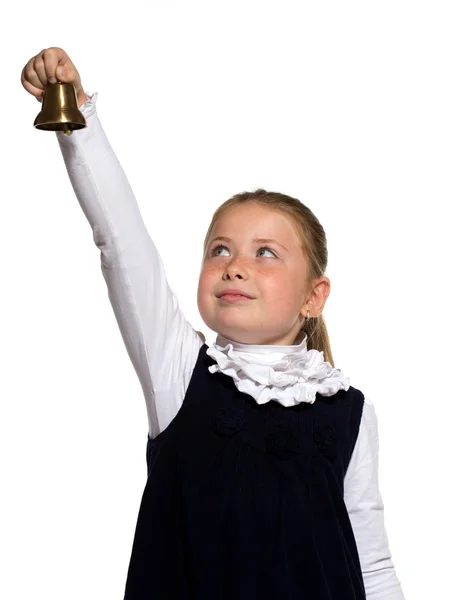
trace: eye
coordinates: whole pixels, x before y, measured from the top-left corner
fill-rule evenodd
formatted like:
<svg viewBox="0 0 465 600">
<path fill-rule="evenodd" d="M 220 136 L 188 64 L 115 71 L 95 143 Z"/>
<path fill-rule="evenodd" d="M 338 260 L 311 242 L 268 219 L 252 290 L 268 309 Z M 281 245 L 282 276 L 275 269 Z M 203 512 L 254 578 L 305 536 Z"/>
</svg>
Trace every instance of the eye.
<svg viewBox="0 0 465 600">
<path fill-rule="evenodd" d="M 215 246 L 210 252 L 210 256 L 217 256 L 219 255 L 215 255 L 216 250 L 220 249 L 218 248 L 223 248 L 228 249 L 223 245 L 222 244 Z M 263 246 L 259 248 L 259 252 L 261 250 L 266 250 L 270 252 L 276 257 L 276 254 L 271 249 L 266 246 Z"/>
</svg>

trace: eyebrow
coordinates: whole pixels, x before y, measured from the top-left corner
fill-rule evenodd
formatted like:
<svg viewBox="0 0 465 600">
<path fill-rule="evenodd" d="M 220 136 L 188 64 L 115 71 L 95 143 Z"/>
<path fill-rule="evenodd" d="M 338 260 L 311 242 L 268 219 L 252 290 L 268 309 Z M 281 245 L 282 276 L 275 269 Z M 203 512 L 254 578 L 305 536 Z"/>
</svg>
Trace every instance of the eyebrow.
<svg viewBox="0 0 465 600">
<path fill-rule="evenodd" d="M 276 240 L 275 240 L 271 238 L 256 238 L 252 241 L 255 243 L 273 243 L 278 245 L 288 252 L 290 251 L 282 244 Z M 225 241 L 230 242 L 234 241 L 231 238 L 223 236 L 219 236 L 210 241 L 210 245 L 211 244 L 216 241 Z"/>
</svg>

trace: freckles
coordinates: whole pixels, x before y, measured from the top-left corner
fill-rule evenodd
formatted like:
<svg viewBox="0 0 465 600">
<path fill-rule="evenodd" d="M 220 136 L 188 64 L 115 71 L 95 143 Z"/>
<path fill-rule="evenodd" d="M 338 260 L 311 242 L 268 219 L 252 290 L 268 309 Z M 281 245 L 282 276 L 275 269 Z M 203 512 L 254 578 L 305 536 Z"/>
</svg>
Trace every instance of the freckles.
<svg viewBox="0 0 465 600">
<path fill-rule="evenodd" d="M 269 279 L 275 279 L 278 275 L 275 270 L 271 270 L 265 266 L 266 267 L 257 267 L 256 269 L 256 273 L 260 275 L 261 277 L 265 277 Z"/>
<path fill-rule="evenodd" d="M 210 274 L 215 273 L 218 269 L 218 267 L 214 267 L 216 266 L 210 264 L 203 267 L 202 274 Z"/>
<path fill-rule="evenodd" d="M 287 283 L 283 278 L 282 274 L 279 273 L 274 270 L 264 268 L 260 268 L 256 270 L 256 274 L 258 275 L 258 279 L 265 282 L 268 287 L 281 287 Z"/>
</svg>

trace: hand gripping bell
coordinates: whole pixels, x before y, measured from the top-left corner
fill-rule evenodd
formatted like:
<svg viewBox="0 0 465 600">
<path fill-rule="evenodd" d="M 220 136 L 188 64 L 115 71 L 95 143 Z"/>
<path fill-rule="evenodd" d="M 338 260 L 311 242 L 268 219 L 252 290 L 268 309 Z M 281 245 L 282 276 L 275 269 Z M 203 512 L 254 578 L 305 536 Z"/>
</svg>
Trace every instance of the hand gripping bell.
<svg viewBox="0 0 465 600">
<path fill-rule="evenodd" d="M 34 122 L 34 127 L 41 130 L 54 131 L 62 131 L 65 135 L 70 136 L 74 130 L 78 130 L 87 127 L 86 119 L 78 107 L 78 100 L 76 91 L 74 86 L 69 83 L 58 82 L 53 84 L 49 84 L 45 86 L 41 109 Z"/>
</svg>

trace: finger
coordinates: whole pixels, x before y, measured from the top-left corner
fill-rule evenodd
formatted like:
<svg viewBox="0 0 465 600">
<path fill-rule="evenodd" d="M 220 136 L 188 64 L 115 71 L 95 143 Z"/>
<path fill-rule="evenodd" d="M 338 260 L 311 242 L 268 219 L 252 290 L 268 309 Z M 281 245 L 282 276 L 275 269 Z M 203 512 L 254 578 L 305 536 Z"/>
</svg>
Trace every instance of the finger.
<svg viewBox="0 0 465 600">
<path fill-rule="evenodd" d="M 57 83 L 56 71 L 59 61 L 56 50 L 54 49 L 46 49 L 43 53 L 45 76 L 47 80 L 47 83 Z"/>
<path fill-rule="evenodd" d="M 33 66 L 39 80 L 44 88 L 48 84 L 43 57 L 43 50 L 34 58 L 33 62 Z"/>
<path fill-rule="evenodd" d="M 38 88 L 32 84 L 22 75 L 21 77 L 21 81 L 24 88 L 31 94 L 40 100 L 42 100 L 43 93 L 42 89 Z"/>
<path fill-rule="evenodd" d="M 48 83 L 56 83 L 58 79 L 57 78 L 56 71 L 58 66 L 66 66 L 70 62 L 69 58 L 67 54 L 62 48 L 56 47 L 52 47 L 43 51 L 43 55 L 45 72 L 47 79 Z"/>
<path fill-rule="evenodd" d="M 23 69 L 23 74 L 22 78 L 36 89 L 43 90 L 44 86 L 40 80 L 35 70 L 34 65 L 34 58 L 32 58 Z"/>
</svg>

